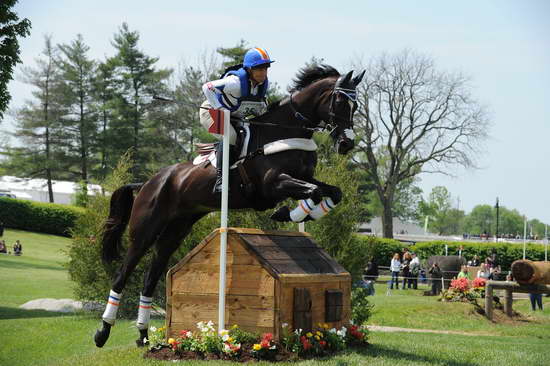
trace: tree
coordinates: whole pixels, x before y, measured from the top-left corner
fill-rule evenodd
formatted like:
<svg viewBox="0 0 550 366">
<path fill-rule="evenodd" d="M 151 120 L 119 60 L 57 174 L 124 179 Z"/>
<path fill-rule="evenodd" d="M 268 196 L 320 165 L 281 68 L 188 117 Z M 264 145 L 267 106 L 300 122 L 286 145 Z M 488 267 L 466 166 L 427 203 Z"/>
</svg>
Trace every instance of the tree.
<svg viewBox="0 0 550 366">
<path fill-rule="evenodd" d="M 228 48 L 221 47 L 217 48 L 216 52 L 220 54 L 224 59 L 221 66 L 220 75 L 227 67 L 243 63 L 243 59 L 245 54 L 249 49 L 245 40 L 241 39 L 237 45 L 233 47 L 226 47 Z"/>
<path fill-rule="evenodd" d="M 0 120 L 2 120 L 5 112 L 9 104 L 11 97 L 8 91 L 8 84 L 13 78 L 13 73 L 15 65 L 21 62 L 19 55 L 20 49 L 18 37 L 25 37 L 30 35 L 31 23 L 27 18 L 20 20 L 16 13 L 10 10 L 17 2 L 17 0 L 3 0 L 0 4 L 0 97 Z"/>
<path fill-rule="evenodd" d="M 54 202 L 52 184 L 55 174 L 60 172 L 59 162 L 64 160 L 64 152 L 58 147 L 61 139 L 61 127 L 59 123 L 60 112 L 59 97 L 59 71 L 55 63 L 56 51 L 52 45 L 50 36 L 45 36 L 45 46 L 42 54 L 43 58 L 37 59 L 37 68 L 23 68 L 23 80 L 37 89 L 32 93 L 37 102 L 29 101 L 20 109 L 16 113 L 16 130 L 14 135 L 22 140 L 23 144 L 18 147 L 8 148 L 3 152 L 8 158 L 4 165 L 9 172 L 26 176 L 46 178 L 50 202 Z"/>
<path fill-rule="evenodd" d="M 412 222 L 416 222 L 421 220 L 420 210 L 419 205 L 422 200 L 422 189 L 415 184 L 419 179 L 415 177 L 410 179 L 404 180 L 397 186 L 393 206 L 393 216 L 405 221 Z M 368 211 L 375 216 L 381 217 L 383 214 L 383 206 L 380 200 L 374 185 L 371 183 L 365 183 L 363 194 L 368 205 Z M 369 178 L 365 172 L 363 175 L 365 179 Z"/>
<path fill-rule="evenodd" d="M 166 88 L 165 82 L 173 70 L 164 69 L 156 70 L 154 66 L 159 58 L 150 57 L 138 49 L 139 33 L 135 31 L 130 31 L 127 24 L 123 23 L 119 31 L 114 37 L 113 45 L 118 52 L 111 61 L 114 66 L 113 74 L 116 87 L 112 106 L 114 110 L 110 136 L 113 143 L 111 147 L 114 151 L 111 158 L 116 159 L 129 149 L 133 149 L 135 162 L 133 173 L 136 178 L 143 179 L 148 177 L 149 171 L 158 167 L 154 162 L 163 159 L 156 147 L 166 142 L 166 137 L 159 133 L 157 123 L 149 118 L 148 113 L 154 95 L 163 94 Z M 112 167 L 117 160 L 111 162 Z"/>
<path fill-rule="evenodd" d="M 79 179 L 88 184 L 90 166 L 94 163 L 91 159 L 96 144 L 97 132 L 97 124 L 96 113 L 93 103 L 93 80 L 95 75 L 96 63 L 87 56 L 89 48 L 85 43 L 81 35 L 77 35 L 76 39 L 70 44 L 59 44 L 60 56 L 57 61 L 60 71 L 60 102 L 63 108 L 61 120 L 67 157 L 64 162 L 68 171 L 73 171 Z M 82 187 L 87 188 L 86 183 Z"/>
<path fill-rule="evenodd" d="M 419 216 L 421 220 L 426 217 L 429 217 L 430 227 L 430 231 L 435 232 L 441 235 L 457 234 L 461 232 L 464 216 L 464 212 L 460 210 L 452 208 L 452 196 L 444 186 L 435 186 L 432 190 L 427 201 L 422 200 L 419 205 Z"/>
<path fill-rule="evenodd" d="M 385 237 L 393 237 L 393 209 L 397 188 L 401 181 L 415 177 L 424 172 L 437 172 L 447 174 L 446 167 L 457 164 L 466 167 L 475 167 L 474 157 L 479 151 L 480 142 L 486 138 L 489 123 L 485 109 L 471 95 L 468 79 L 460 73 L 452 73 L 437 71 L 431 58 L 406 50 L 392 56 L 384 55 L 372 61 L 366 69 L 366 75 L 359 89 L 359 108 L 355 118 L 356 126 L 355 131 L 359 134 L 358 152 L 354 157 L 356 163 L 370 175 L 383 208 L 382 222 Z"/>
<path fill-rule="evenodd" d="M 484 234 L 489 235 L 494 229 L 496 222 L 496 217 L 494 212 L 494 208 L 490 205 L 476 205 L 472 210 L 469 215 L 465 218 L 464 231 L 471 234 Z"/>
</svg>

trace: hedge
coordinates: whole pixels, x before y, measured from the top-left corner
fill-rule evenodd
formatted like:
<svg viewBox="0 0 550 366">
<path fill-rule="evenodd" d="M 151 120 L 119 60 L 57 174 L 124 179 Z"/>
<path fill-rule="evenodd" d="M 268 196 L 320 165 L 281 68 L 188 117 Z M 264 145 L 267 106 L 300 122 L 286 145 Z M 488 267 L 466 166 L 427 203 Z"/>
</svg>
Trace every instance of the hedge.
<svg viewBox="0 0 550 366">
<path fill-rule="evenodd" d="M 21 200 L 4 197 L 0 197 L 0 220 L 4 223 L 4 227 L 29 231 L 45 233 L 66 236 L 70 236 L 70 230 L 74 225 L 78 217 L 84 213 L 84 209 L 78 207 L 58 204 L 36 202 L 25 200 Z"/>
<path fill-rule="evenodd" d="M 374 257 L 379 266 L 389 266 L 393 253 L 400 253 L 404 247 L 408 247 L 411 251 L 415 252 L 422 261 L 433 255 L 445 255 L 445 245 L 448 245 L 448 255 L 458 255 L 459 247 L 463 245 L 462 255 L 469 261 L 475 254 L 482 261 L 495 251 L 500 265 L 503 271 L 508 271 L 513 261 L 523 258 L 523 244 L 510 243 L 478 242 L 449 242 L 441 241 L 419 242 L 415 244 L 404 243 L 397 240 L 381 238 L 365 235 L 356 235 L 355 239 L 348 248 L 343 248 L 338 260 L 352 275 L 355 280 L 359 278 L 370 257 Z M 544 260 L 544 246 L 539 244 L 527 243 L 526 250 L 526 259 L 540 261 Z"/>
</svg>

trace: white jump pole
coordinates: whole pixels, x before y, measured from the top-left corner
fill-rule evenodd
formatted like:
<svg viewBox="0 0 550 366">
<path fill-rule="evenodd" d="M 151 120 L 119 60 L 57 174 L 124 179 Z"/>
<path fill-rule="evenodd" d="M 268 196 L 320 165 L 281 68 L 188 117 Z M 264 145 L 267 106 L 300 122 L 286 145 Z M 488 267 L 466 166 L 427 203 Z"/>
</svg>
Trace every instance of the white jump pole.
<svg viewBox="0 0 550 366">
<path fill-rule="evenodd" d="M 222 184 L 221 207 L 220 243 L 219 272 L 219 292 L 218 315 L 218 331 L 225 329 L 225 299 L 226 277 L 226 262 L 227 240 L 228 205 L 229 166 L 229 156 L 230 136 L 229 132 L 230 128 L 230 113 L 227 109 L 222 109 L 223 119 L 223 143 Z"/>
<path fill-rule="evenodd" d="M 299 232 L 305 232 L 305 224 L 304 222 L 300 222 L 298 225 Z"/>
<path fill-rule="evenodd" d="M 525 248 L 527 244 L 527 218 L 525 218 L 525 220 L 523 223 L 523 258 L 525 261 Z"/>
</svg>

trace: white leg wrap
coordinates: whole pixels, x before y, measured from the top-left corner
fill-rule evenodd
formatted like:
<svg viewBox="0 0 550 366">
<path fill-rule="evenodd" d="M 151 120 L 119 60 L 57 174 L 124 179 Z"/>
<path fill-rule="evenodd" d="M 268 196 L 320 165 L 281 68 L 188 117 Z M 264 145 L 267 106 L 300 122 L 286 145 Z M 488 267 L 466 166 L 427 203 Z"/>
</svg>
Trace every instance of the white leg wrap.
<svg viewBox="0 0 550 366">
<path fill-rule="evenodd" d="M 110 290 L 108 301 L 106 308 L 103 314 L 102 319 L 106 322 L 112 325 L 114 325 L 116 318 L 116 316 L 120 302 L 121 296 L 122 294 L 117 293 L 112 290 Z"/>
<path fill-rule="evenodd" d="M 311 211 L 315 208 L 315 204 L 314 203 L 311 199 L 306 199 L 308 200 L 300 200 L 298 206 L 290 212 L 290 217 L 293 222 L 302 222 Z"/>
<path fill-rule="evenodd" d="M 140 301 L 138 313 L 137 323 L 136 324 L 139 330 L 147 329 L 149 324 L 152 306 L 152 297 L 147 297 L 140 294 Z"/>
<path fill-rule="evenodd" d="M 331 199 L 332 198 L 325 198 L 324 200 L 320 202 L 320 204 L 315 207 L 309 214 L 314 220 L 318 220 L 324 216 L 331 210 L 335 207 L 335 205 Z"/>
</svg>

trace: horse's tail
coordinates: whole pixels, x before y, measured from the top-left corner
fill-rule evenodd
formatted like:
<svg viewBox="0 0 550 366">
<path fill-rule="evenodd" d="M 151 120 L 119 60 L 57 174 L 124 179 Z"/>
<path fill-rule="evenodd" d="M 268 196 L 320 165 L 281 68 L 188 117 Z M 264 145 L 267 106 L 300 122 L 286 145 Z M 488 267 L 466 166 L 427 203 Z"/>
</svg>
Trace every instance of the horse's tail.
<svg viewBox="0 0 550 366">
<path fill-rule="evenodd" d="M 127 184 L 117 189 L 111 196 L 109 217 L 105 223 L 102 239 L 102 260 L 105 266 L 115 260 L 120 259 L 120 254 L 121 238 L 129 221 L 134 201 L 133 190 L 139 190 L 143 184 L 139 183 L 137 184 Z"/>
</svg>

